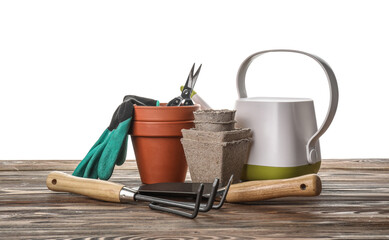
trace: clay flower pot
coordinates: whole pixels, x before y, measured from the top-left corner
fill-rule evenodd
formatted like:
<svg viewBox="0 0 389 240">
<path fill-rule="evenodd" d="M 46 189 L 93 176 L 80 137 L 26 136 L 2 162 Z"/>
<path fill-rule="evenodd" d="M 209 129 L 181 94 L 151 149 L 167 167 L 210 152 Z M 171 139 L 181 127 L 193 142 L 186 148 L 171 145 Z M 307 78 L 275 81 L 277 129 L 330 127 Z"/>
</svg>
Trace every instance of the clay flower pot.
<svg viewBox="0 0 389 240">
<path fill-rule="evenodd" d="M 166 182 L 184 182 L 186 177 L 187 169 L 188 169 L 183 148 L 180 140 L 182 137 L 181 129 L 189 129 L 194 127 L 194 119 L 193 112 L 199 109 L 200 105 L 175 107 L 171 106 L 167 107 L 165 103 L 160 106 L 134 106 L 134 116 L 131 137 L 138 167 L 142 183 L 147 184 Z"/>
</svg>

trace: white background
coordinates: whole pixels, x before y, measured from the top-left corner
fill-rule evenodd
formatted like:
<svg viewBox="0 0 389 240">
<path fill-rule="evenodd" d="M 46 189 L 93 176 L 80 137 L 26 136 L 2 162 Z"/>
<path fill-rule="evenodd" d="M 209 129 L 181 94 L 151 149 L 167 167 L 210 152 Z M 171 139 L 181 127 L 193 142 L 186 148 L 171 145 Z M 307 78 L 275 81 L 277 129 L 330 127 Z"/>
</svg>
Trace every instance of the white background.
<svg viewBox="0 0 389 240">
<path fill-rule="evenodd" d="M 333 69 L 338 80 L 340 95 L 338 111 L 332 125 L 321 139 L 322 158 L 380 158 L 389 157 L 388 137 L 389 133 L 388 95 L 389 65 L 388 8 L 385 1 L 341 1 L 337 0 L 315 1 L 227 1 L 223 0 L 169 1 L 15 1 L 0 1 L 0 159 L 82 159 L 110 122 L 112 114 L 125 95 L 130 94 L 153 98 L 166 102 L 179 94 L 179 86 L 184 84 L 193 62 L 204 64 L 195 89 L 214 108 L 233 108 L 237 95 L 235 79 L 240 63 L 248 56 L 258 51 L 277 48 L 287 48 L 305 51 L 319 56 L 328 62 Z M 322 70 L 313 60 L 301 55 L 276 53 L 262 56 L 252 64 L 247 75 L 247 88 L 249 96 L 265 96 L 308 97 L 314 99 L 319 126 L 324 118 L 327 108 L 329 94 L 326 79 Z M 134 159 L 131 144 L 127 158 Z"/>
</svg>

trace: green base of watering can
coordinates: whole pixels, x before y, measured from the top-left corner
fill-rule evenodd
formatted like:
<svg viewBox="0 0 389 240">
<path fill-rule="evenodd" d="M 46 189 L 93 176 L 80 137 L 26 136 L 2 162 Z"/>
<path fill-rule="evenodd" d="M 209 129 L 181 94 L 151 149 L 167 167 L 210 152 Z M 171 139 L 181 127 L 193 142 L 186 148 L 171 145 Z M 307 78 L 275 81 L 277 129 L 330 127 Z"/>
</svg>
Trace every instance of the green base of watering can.
<svg viewBox="0 0 389 240">
<path fill-rule="evenodd" d="M 290 178 L 308 174 L 317 173 L 319 170 L 321 165 L 321 161 L 316 163 L 293 167 L 275 167 L 263 166 L 244 164 L 243 174 L 241 178 L 244 181 L 262 180 L 281 179 Z"/>
</svg>

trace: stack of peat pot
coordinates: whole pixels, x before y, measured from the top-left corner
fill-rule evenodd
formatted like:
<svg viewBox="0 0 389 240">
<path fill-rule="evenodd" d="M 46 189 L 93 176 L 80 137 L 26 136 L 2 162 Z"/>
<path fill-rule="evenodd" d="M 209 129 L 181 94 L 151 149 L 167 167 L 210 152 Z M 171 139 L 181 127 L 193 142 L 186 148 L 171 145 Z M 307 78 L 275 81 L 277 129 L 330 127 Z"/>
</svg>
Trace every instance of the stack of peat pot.
<svg viewBox="0 0 389 240">
<path fill-rule="evenodd" d="M 195 128 L 189 129 L 182 129 L 183 138 L 180 140 L 183 146 L 191 177 L 193 182 L 213 182 L 214 178 L 219 178 L 222 185 L 225 186 L 233 173 L 234 177 L 233 183 L 239 183 L 243 167 L 248 158 L 250 144 L 252 135 L 251 130 L 247 128 L 239 129 L 235 129 L 235 110 L 199 110 L 194 112 L 195 122 Z"/>
</svg>

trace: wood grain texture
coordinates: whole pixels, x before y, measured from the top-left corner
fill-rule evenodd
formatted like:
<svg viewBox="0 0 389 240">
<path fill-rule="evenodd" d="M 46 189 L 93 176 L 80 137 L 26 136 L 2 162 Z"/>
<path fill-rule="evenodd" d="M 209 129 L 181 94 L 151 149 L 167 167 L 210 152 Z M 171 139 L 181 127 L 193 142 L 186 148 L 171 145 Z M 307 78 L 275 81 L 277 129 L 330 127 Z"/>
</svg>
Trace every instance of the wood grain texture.
<svg viewBox="0 0 389 240">
<path fill-rule="evenodd" d="M 111 202 L 120 202 L 120 192 L 124 185 L 112 182 L 113 181 L 106 181 L 86 178 L 76 177 L 66 173 L 58 171 L 53 171 L 48 174 L 46 181 L 46 185 L 49 189 L 53 191 L 74 193 L 90 197 L 91 198 Z"/>
<path fill-rule="evenodd" d="M 71 173 L 78 161 L 0 161 L 0 239 L 81 239 L 85 238 L 118 239 L 267 239 L 299 238 L 310 239 L 318 238 L 325 239 L 389 239 L 389 159 L 348 159 L 346 160 L 324 160 L 319 175 L 322 180 L 322 194 L 316 197 L 292 197 L 240 204 L 226 203 L 222 209 L 199 214 L 197 218 L 192 220 L 165 213 L 150 210 L 146 203 L 121 204 L 105 202 L 74 194 L 53 192 L 47 189 L 45 181 L 49 172 L 56 170 Z M 129 186 L 136 186 L 141 183 L 134 161 L 127 161 L 124 168 L 116 168 L 111 180 Z"/>
<path fill-rule="evenodd" d="M 226 201 L 231 203 L 234 202 L 247 202 L 265 200 L 273 198 L 285 197 L 294 196 L 316 196 L 320 194 L 322 189 L 321 179 L 315 174 L 310 174 L 306 175 L 288 179 L 269 180 L 255 181 L 249 181 L 241 183 L 232 184 L 227 195 Z"/>
</svg>

